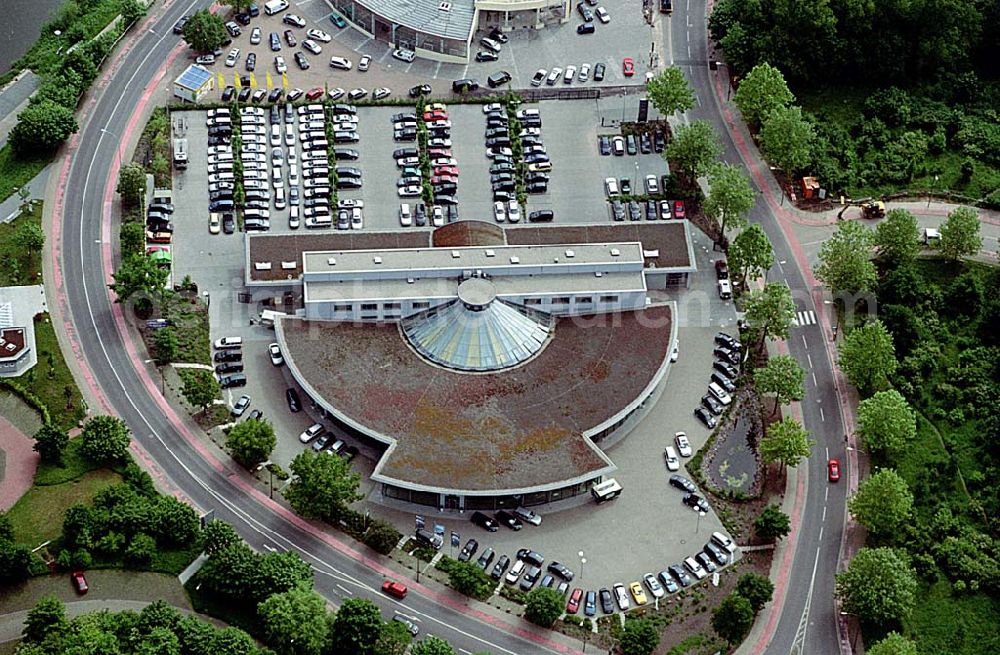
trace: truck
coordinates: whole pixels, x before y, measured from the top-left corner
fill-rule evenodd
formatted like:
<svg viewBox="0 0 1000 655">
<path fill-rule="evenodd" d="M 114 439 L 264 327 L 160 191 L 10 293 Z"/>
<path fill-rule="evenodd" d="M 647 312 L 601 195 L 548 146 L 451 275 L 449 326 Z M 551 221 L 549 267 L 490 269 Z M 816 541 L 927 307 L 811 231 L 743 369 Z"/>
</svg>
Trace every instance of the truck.
<svg viewBox="0 0 1000 655">
<path fill-rule="evenodd" d="M 179 169 L 183 169 L 187 168 L 188 158 L 187 139 L 181 138 L 173 140 L 173 159 L 175 168 Z"/>
</svg>

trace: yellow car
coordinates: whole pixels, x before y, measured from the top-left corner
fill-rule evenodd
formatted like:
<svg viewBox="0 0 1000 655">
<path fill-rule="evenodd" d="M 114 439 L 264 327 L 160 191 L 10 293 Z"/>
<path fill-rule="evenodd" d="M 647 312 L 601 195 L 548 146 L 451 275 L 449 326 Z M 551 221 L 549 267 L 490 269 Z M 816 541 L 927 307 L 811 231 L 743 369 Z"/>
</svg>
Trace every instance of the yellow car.
<svg viewBox="0 0 1000 655">
<path fill-rule="evenodd" d="M 211 234 L 220 234 L 221 224 L 220 214 L 214 212 L 209 214 L 209 230 Z"/>
<path fill-rule="evenodd" d="M 447 111 L 447 107 L 442 103 L 433 103 L 425 105 L 424 109 L 425 112 L 442 111 Z"/>
<path fill-rule="evenodd" d="M 629 584 L 629 590 L 634 600 L 637 605 L 643 605 L 647 603 L 647 598 L 643 589 L 640 583 L 636 581 Z"/>
</svg>

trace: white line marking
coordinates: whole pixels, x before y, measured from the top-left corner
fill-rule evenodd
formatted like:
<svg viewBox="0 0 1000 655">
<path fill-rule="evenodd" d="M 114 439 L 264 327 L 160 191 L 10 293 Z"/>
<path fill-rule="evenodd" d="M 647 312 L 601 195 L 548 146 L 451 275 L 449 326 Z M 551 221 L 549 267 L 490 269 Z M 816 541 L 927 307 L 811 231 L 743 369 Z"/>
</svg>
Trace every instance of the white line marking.
<svg viewBox="0 0 1000 655">
<path fill-rule="evenodd" d="M 823 408 L 821 406 L 820 410 L 821 422 L 825 422 L 825 417 Z"/>
<path fill-rule="evenodd" d="M 827 508 L 824 504 L 821 520 L 821 522 L 825 522 L 825 520 L 827 512 Z"/>
<path fill-rule="evenodd" d="M 804 348 L 808 349 L 808 346 L 804 335 L 799 335 L 801 336 Z"/>
<path fill-rule="evenodd" d="M 813 364 L 811 360 L 811 354 L 807 353 L 807 359 L 809 366 L 810 370 L 811 369 L 813 368 Z"/>
<path fill-rule="evenodd" d="M 812 376 L 814 387 L 818 387 L 818 383 L 815 372 L 814 370 L 812 373 Z"/>
<path fill-rule="evenodd" d="M 345 594 L 349 595 L 353 595 L 353 592 L 338 583 L 335 586 L 342 590 Z"/>
</svg>

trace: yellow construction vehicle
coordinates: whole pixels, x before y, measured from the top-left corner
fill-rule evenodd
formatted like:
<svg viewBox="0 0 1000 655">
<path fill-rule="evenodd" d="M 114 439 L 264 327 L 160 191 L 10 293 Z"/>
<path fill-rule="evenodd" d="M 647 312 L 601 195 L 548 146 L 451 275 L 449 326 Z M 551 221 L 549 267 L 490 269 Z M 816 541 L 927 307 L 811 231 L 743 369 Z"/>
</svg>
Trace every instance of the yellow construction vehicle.
<svg viewBox="0 0 1000 655">
<path fill-rule="evenodd" d="M 860 207 L 862 214 L 862 218 L 874 220 L 885 217 L 885 205 L 883 201 L 866 198 L 855 200 L 847 199 L 841 195 L 840 201 L 843 206 L 837 216 L 837 221 L 842 220 L 844 214 L 847 208 L 854 206 Z"/>
</svg>

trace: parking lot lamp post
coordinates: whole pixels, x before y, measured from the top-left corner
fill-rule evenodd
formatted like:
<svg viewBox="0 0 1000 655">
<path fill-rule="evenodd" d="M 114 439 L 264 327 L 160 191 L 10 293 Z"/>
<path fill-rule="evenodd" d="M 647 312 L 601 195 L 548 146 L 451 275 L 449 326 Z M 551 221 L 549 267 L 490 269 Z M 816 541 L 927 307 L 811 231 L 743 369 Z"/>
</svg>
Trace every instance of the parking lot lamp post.
<svg viewBox="0 0 1000 655">
<path fill-rule="evenodd" d="M 272 470 L 270 466 L 272 463 L 271 459 L 261 463 L 256 467 L 256 471 L 260 472 L 259 471 L 266 467 L 269 473 L 269 498 L 273 499 L 273 474 Z"/>
<path fill-rule="evenodd" d="M 700 529 L 700 521 L 702 517 L 706 515 L 706 513 L 701 511 L 697 511 L 698 517 L 696 525 L 696 533 L 697 535 Z"/>
<path fill-rule="evenodd" d="M 581 568 L 580 575 L 581 581 L 584 574 L 584 568 L 587 560 L 584 556 L 584 551 L 578 551 L 578 555 L 580 558 Z"/>
</svg>

